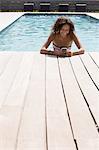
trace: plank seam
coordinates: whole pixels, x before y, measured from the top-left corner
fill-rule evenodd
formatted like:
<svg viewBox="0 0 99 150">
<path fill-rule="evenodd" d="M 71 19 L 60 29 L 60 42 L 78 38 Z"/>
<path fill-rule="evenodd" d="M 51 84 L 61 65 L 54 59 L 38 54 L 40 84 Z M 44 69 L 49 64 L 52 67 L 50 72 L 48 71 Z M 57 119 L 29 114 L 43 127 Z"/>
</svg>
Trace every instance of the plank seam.
<svg viewBox="0 0 99 150">
<path fill-rule="evenodd" d="M 46 64 L 47 66 L 46 61 L 46 54 L 45 57 L 45 129 L 46 143 L 46 150 L 48 150 L 48 134 L 46 133 L 48 133 L 47 120 L 47 99 L 46 96 L 47 98 L 46 93 L 47 93 L 46 90 Z"/>
<path fill-rule="evenodd" d="M 78 147 L 77 141 L 75 137 L 72 125 L 72 123 L 70 115 L 67 101 L 66 96 L 66 94 L 64 93 L 66 93 L 64 89 L 62 78 L 61 71 L 60 72 L 60 67 L 58 58 L 57 56 L 58 66 L 59 74 L 62 88 L 64 98 L 66 106 L 67 113 L 68 117 L 71 130 L 73 138 L 75 144 L 76 150 L 79 150 Z"/>
<path fill-rule="evenodd" d="M 86 103 L 92 118 L 94 122 L 96 128 L 99 134 L 99 127 L 97 122 L 92 112 L 88 102 L 87 101 L 87 100 L 82 90 L 79 82 L 77 78 L 72 64 L 70 59 L 69 59 L 73 73 L 79 88 L 84 99 Z"/>
<path fill-rule="evenodd" d="M 12 81 L 10 85 L 7 93 L 2 103 L 2 107 L 3 106 L 10 91 L 10 90 L 14 83 L 15 79 L 15 78 L 17 75 L 19 68 L 19 66 L 16 71 Z M 20 59 L 18 64 L 20 65 L 22 61 L 23 57 L 22 55 L 22 59 Z"/>
<path fill-rule="evenodd" d="M 26 100 L 28 92 L 29 86 L 30 81 L 31 81 L 32 74 L 32 70 L 31 68 L 31 72 L 30 72 L 28 84 L 26 90 L 23 103 L 23 106 L 20 113 L 20 117 L 19 124 L 16 137 L 15 150 L 17 150 L 18 143 L 18 139 L 20 131 L 21 124 L 24 111 Z M 33 62 L 32 61 L 32 63 L 33 63 Z"/>
<path fill-rule="evenodd" d="M 92 78 L 92 77 L 89 72 L 83 61 L 81 57 L 80 58 L 80 59 L 85 69 L 93 83 L 99 92 L 99 87 L 97 86 L 95 82 Z"/>
<path fill-rule="evenodd" d="M 99 70 L 99 66 L 94 59 L 90 54 L 89 52 L 88 54 L 91 58 L 92 60 L 98 68 Z"/>
</svg>

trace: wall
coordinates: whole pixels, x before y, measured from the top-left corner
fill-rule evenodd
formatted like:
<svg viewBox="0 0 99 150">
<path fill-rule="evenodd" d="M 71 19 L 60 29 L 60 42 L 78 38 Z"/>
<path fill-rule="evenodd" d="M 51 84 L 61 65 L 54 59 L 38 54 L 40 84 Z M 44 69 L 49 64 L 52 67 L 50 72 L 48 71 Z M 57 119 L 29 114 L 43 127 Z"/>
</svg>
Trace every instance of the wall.
<svg viewBox="0 0 99 150">
<path fill-rule="evenodd" d="M 61 3 L 68 3 L 69 5 L 69 11 L 75 11 L 75 4 L 78 3 L 86 3 L 87 5 L 87 11 L 99 11 L 99 0 L 88 0 L 90 1 L 86 0 L 61 0 L 63 1 L 59 0 L 0 0 L 0 9 L 3 11 L 24 11 L 24 3 L 29 2 L 34 2 L 35 6 L 34 4 L 34 10 L 39 10 L 40 6 L 40 2 L 50 2 L 51 4 L 51 8 L 50 6 L 51 11 L 57 11 L 58 9 L 58 4 Z"/>
</svg>

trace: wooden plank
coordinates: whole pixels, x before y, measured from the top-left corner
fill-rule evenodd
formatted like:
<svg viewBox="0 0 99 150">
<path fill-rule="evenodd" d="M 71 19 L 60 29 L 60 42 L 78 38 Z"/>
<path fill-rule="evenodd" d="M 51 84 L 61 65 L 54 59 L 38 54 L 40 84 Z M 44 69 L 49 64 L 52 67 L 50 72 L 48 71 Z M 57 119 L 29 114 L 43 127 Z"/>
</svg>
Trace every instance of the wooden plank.
<svg viewBox="0 0 99 150">
<path fill-rule="evenodd" d="M 33 57 L 33 53 L 29 52 L 29 53 L 27 52 L 25 53 L 24 54 L 23 59 L 20 66 L 15 78 L 15 79 L 10 90 L 8 95 L 7 96 L 6 101 L 5 99 L 4 105 L 13 106 L 22 106 L 23 104 L 25 93 L 27 89 L 27 87 L 29 80 L 31 70 Z"/>
<path fill-rule="evenodd" d="M 6 98 L 5 102 L 4 102 L 1 111 L 2 109 L 1 116 L 3 115 L 3 117 L 1 117 L 1 119 L 2 124 L 1 124 L 0 128 L 2 131 L 0 135 L 0 139 L 1 143 L 0 148 L 3 149 L 8 150 L 12 150 L 16 149 L 16 145 L 18 132 L 20 124 L 21 116 L 23 108 L 22 108 L 24 104 L 25 93 L 27 88 L 27 83 L 28 85 L 31 69 L 33 57 L 33 54 L 29 53 L 25 53 L 24 56 L 24 57 L 19 68 L 19 70 L 17 74 L 13 85 L 9 92 L 9 93 Z M 9 116 L 5 118 L 4 115 L 8 114 L 7 113 L 8 111 Z M 5 132 L 4 128 L 5 129 L 6 127 L 6 132 Z M 3 143 L 2 141 L 3 139 Z M 9 69 L 10 71 L 10 68 Z M 2 113 L 3 112 L 5 113 Z"/>
<path fill-rule="evenodd" d="M 10 53 L 7 55 L 11 54 L 11 58 L 7 65 L 5 70 L 0 78 L 0 101 L 1 105 L 0 112 L 0 149 L 9 150 L 14 150 L 15 148 L 16 138 L 15 138 L 17 134 L 17 129 L 20 118 L 20 115 L 21 109 L 17 107 L 4 106 L 4 103 L 5 99 L 7 96 L 9 92 L 9 90 L 11 86 L 18 69 L 20 65 L 20 63 L 22 59 L 23 54 L 22 53 L 18 53 L 14 52 L 15 53 L 11 53 L 7 52 Z"/>
<path fill-rule="evenodd" d="M 91 52 L 89 53 L 95 62 L 98 66 L 99 68 L 99 52 Z"/>
<path fill-rule="evenodd" d="M 5 69 L 9 61 L 10 60 L 12 55 L 10 54 L 12 53 L 4 52 L 1 51 L 0 54 L 0 76 L 1 76 Z"/>
<path fill-rule="evenodd" d="M 70 150 L 74 150 L 76 149 L 75 146 L 73 139 L 72 133 L 71 130 L 67 113 L 65 102 L 62 89 L 59 73 L 58 67 L 57 58 L 53 57 L 47 57 L 46 72 L 46 106 L 47 124 L 47 129 L 48 145 L 48 149 L 51 150 L 66 150 L 66 149 Z"/>
<path fill-rule="evenodd" d="M 95 125 L 90 114 L 80 90 L 74 76 L 70 63 L 68 58 L 60 58 L 59 61 L 61 73 L 63 85 L 64 87 L 66 98 L 69 111 L 71 119 L 72 127 L 73 127 L 74 137 L 77 141 L 78 147 L 78 149 L 83 150 L 94 150 L 92 149 L 98 150 L 99 148 L 99 138 L 98 133 L 96 129 Z M 71 58 L 71 62 L 72 62 L 74 67 L 74 64 L 77 69 L 77 75 L 79 75 L 86 83 L 86 80 L 83 75 L 81 71 L 81 66 L 78 55 L 76 56 Z"/>
<path fill-rule="evenodd" d="M 99 68 L 97 66 L 88 54 L 87 52 L 86 55 L 82 55 L 81 58 L 90 75 L 92 79 L 96 85 L 99 90 Z M 98 58 L 97 58 L 94 60 L 98 59 L 99 61 L 99 54 L 97 53 Z"/>
<path fill-rule="evenodd" d="M 34 53 L 33 56 L 32 70 L 31 77 L 29 83 L 27 94 L 25 98 L 25 102 L 24 109 L 22 114 L 22 118 L 19 131 L 18 136 L 17 150 L 46 150 L 46 145 L 45 120 L 45 56 Z"/>
<path fill-rule="evenodd" d="M 15 77 L 21 61 L 22 59 L 22 53 L 18 54 L 20 53 L 14 53 L 10 54 L 12 55 L 9 62 L 8 63 L 4 71 L 0 77 L 0 108 L 3 102 L 4 102 L 7 95 L 8 94 L 13 82 Z"/>
<path fill-rule="evenodd" d="M 24 53 L 25 55 L 22 61 L 22 57 L 23 53 L 14 53 L 7 65 L 5 70 L 0 78 L 0 104 L 4 104 L 3 105 L 0 110 L 0 149 L 8 150 L 12 150 L 16 149 L 20 150 L 24 149 L 35 150 L 43 150 L 47 149 L 46 141 L 45 106 L 45 89 L 44 85 L 45 79 L 44 73 L 45 63 L 45 56 L 41 55 L 36 55 L 36 53 L 32 55 L 32 53 L 28 54 Z M 58 71 L 57 60 L 53 58 L 48 57 L 47 62 L 47 70 L 46 74 L 47 80 L 46 84 L 47 86 L 46 100 L 47 112 L 47 125 L 48 133 L 47 131 L 48 141 L 48 149 L 54 150 L 56 149 L 61 150 L 67 149 L 74 150 L 75 148 L 68 120 L 67 114 L 59 77 Z M 93 122 L 82 96 L 78 89 L 78 87 L 73 75 L 70 64 L 67 58 L 63 59 L 60 59 L 62 77 L 64 76 L 64 83 L 66 97 L 69 105 L 70 115 L 72 118 L 72 123 L 75 135 L 77 138 L 78 146 L 82 150 L 84 149 L 97 150 L 99 149 L 99 140 L 96 129 Z M 77 72 L 81 77 L 82 72 L 81 72 L 83 66 L 79 58 L 75 56 L 70 59 L 74 59 L 78 59 L 77 63 L 74 63 L 77 68 L 81 69 Z M 31 67 L 33 71 L 31 76 Z M 32 66 L 32 59 L 33 61 L 33 69 Z M 98 106 L 95 103 L 94 106 Z M 75 60 L 72 62 L 76 62 Z M 5 99 L 5 95 L 7 96 Z M 6 100 L 5 102 L 2 100 Z"/>
<path fill-rule="evenodd" d="M 21 109 L 17 107 L 13 107 L 5 106 L 1 108 L 0 111 L 0 149 L 3 150 L 15 150 L 16 138 L 18 126 L 20 119 L 20 115 Z"/>
<path fill-rule="evenodd" d="M 76 57 L 72 59 L 71 60 L 71 61 L 73 65 L 75 73 L 77 77 L 78 81 L 85 96 L 90 108 L 91 109 L 94 116 L 99 126 L 99 92 L 94 85 L 88 74 L 85 69 L 79 57 L 76 59 Z M 86 54 L 86 58 L 88 61 L 88 57 L 87 57 L 88 55 Z M 94 72 L 94 67 L 93 70 Z"/>
</svg>

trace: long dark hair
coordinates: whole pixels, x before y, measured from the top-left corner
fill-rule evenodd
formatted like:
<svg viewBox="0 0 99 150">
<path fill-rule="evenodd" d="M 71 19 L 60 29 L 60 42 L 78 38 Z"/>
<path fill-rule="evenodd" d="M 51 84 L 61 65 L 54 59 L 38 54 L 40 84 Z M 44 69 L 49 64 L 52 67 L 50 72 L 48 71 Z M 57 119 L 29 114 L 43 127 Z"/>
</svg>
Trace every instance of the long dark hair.
<svg viewBox="0 0 99 150">
<path fill-rule="evenodd" d="M 56 33 L 60 33 L 60 31 L 63 26 L 63 25 L 67 24 L 71 27 L 70 28 L 69 34 L 73 32 L 75 30 L 73 22 L 68 18 L 63 16 L 61 17 L 59 17 L 56 21 L 53 27 L 52 26 L 52 30 L 56 35 Z"/>
</svg>

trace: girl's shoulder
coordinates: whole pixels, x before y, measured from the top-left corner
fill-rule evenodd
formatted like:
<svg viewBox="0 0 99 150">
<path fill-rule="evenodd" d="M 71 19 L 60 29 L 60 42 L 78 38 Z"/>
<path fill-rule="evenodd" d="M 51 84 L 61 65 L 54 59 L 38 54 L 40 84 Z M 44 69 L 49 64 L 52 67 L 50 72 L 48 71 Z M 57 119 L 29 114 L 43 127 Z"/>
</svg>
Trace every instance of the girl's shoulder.
<svg viewBox="0 0 99 150">
<path fill-rule="evenodd" d="M 53 41 L 56 35 L 53 31 L 51 32 L 49 37 L 50 37 Z"/>
</svg>

